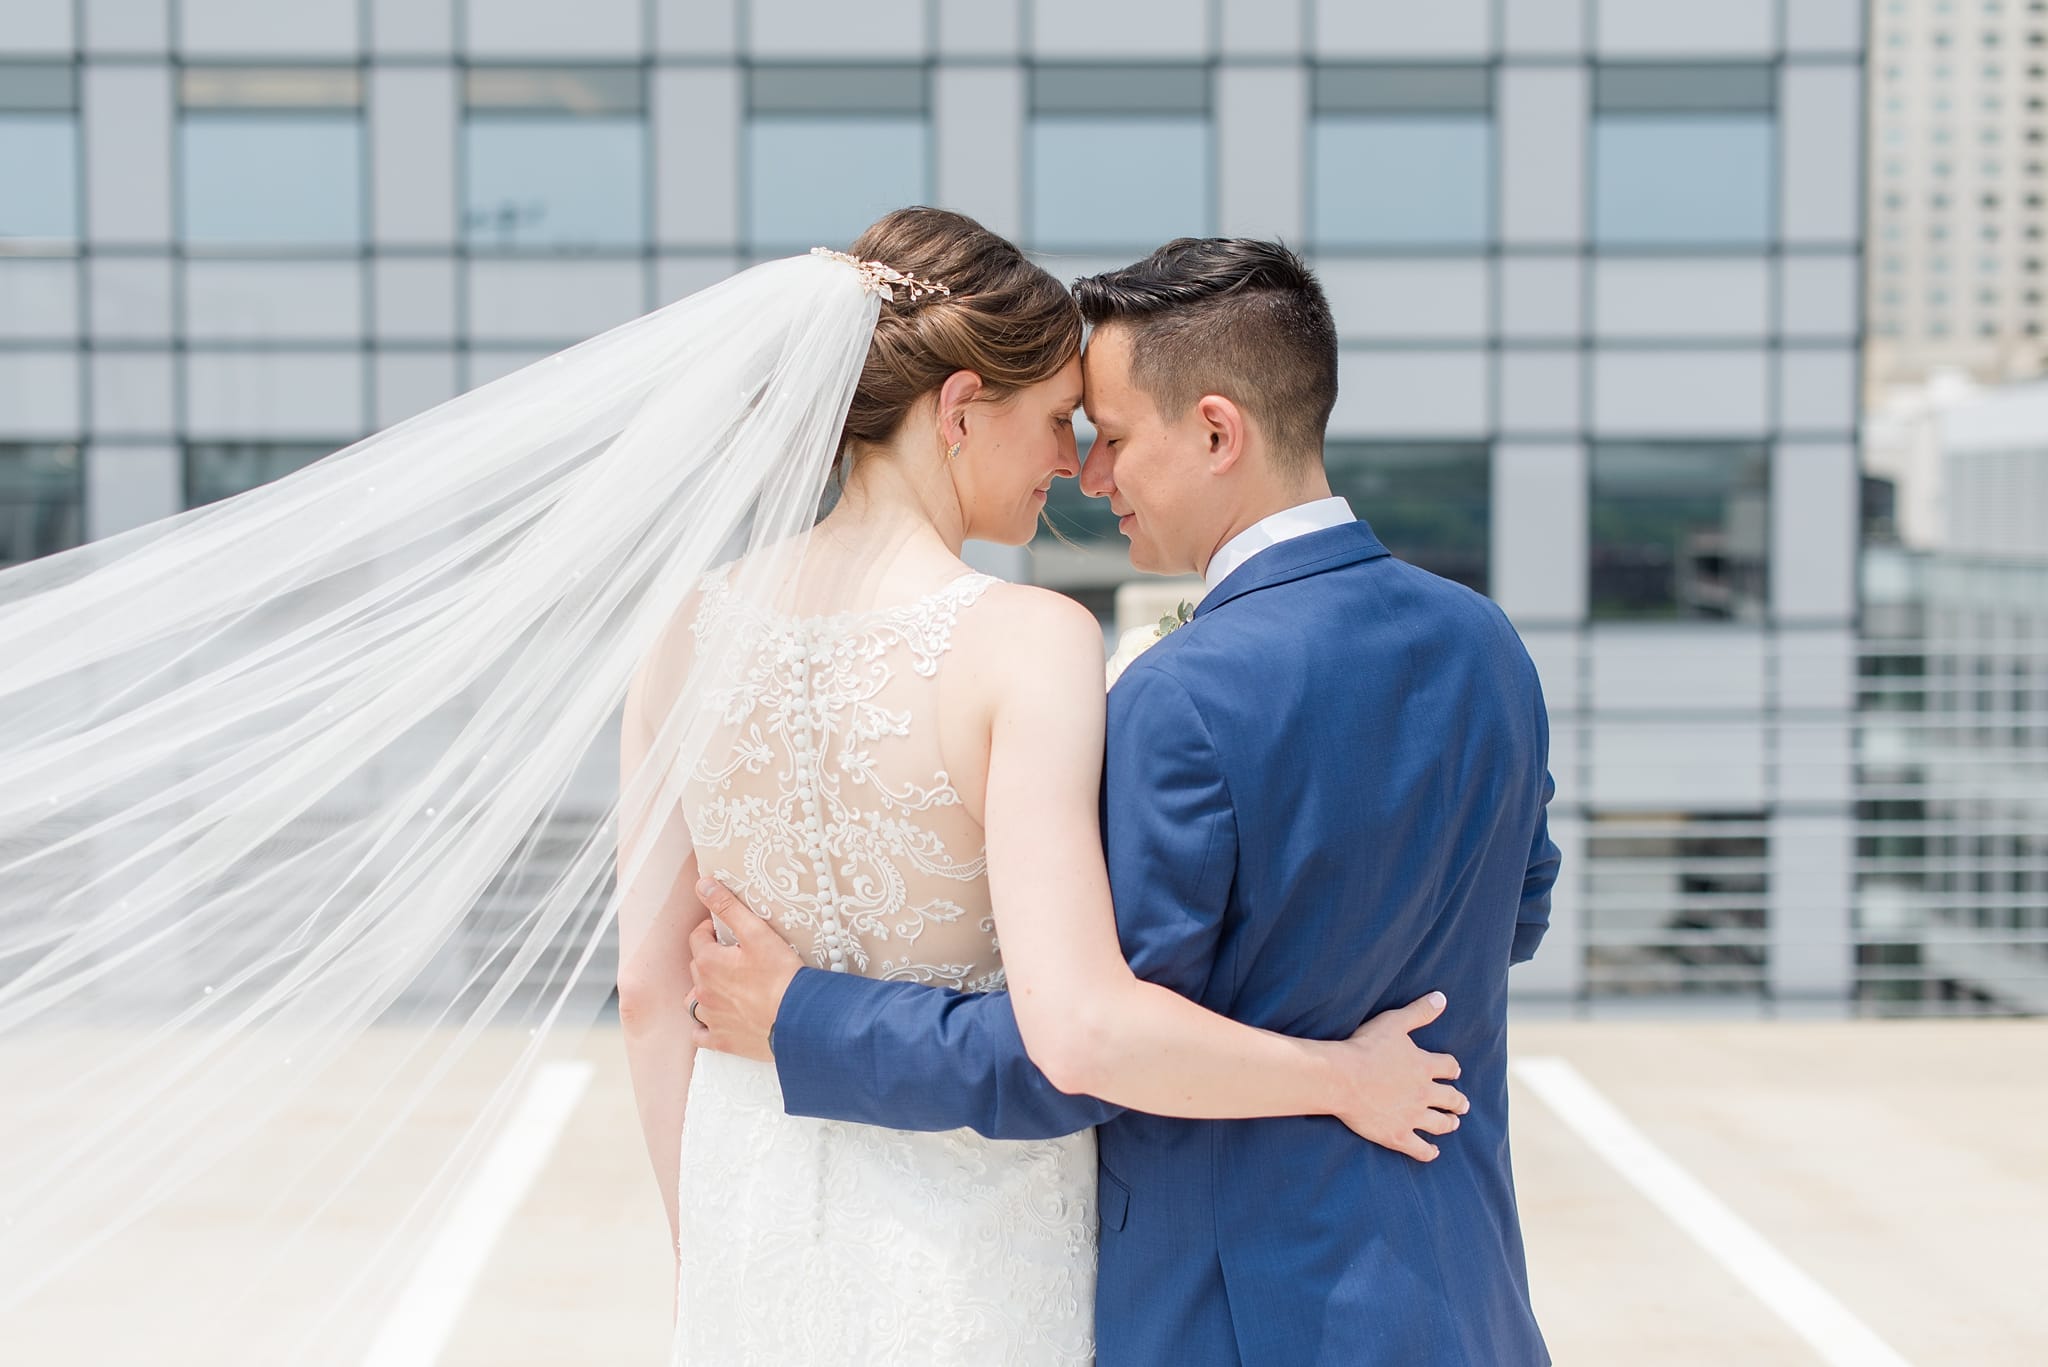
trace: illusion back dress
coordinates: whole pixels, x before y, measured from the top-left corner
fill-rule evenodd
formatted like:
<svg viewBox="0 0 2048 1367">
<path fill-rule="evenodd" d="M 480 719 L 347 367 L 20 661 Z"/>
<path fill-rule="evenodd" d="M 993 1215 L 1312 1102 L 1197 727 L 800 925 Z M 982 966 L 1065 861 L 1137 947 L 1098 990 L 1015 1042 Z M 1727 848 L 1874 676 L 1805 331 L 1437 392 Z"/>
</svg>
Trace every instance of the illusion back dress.
<svg viewBox="0 0 2048 1367">
<path fill-rule="evenodd" d="M 680 1288 L 672 1364 L 713 1367 L 753 1364 L 1081 1364 L 1091 1362 L 1096 1224 L 1094 1132 L 1030 1142 L 988 1140 L 970 1131 L 914 1133 L 785 1115 L 774 1066 L 700 1050 L 687 1099 L 679 1191 Z M 733 593 L 722 571 L 705 580 L 693 633 L 740 647 L 739 682 L 713 700 L 723 721 L 682 797 L 701 872 L 725 882 L 818 968 L 980 992 L 1004 988 L 981 830 L 950 783 L 939 742 L 939 697 L 955 626 L 996 580 L 971 573 L 912 603 L 812 618 L 771 614 Z"/>
</svg>

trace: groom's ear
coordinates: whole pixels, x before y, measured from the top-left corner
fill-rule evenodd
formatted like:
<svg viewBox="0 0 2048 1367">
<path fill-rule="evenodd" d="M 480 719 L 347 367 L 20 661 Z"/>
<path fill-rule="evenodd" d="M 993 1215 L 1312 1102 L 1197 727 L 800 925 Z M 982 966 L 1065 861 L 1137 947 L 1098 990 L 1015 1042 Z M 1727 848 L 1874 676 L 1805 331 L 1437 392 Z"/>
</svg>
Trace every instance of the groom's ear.
<svg viewBox="0 0 2048 1367">
<path fill-rule="evenodd" d="M 1209 394 L 1199 399 L 1195 406 L 1197 416 L 1204 426 L 1208 447 L 1207 468 L 1212 475 L 1222 475 L 1236 468 L 1244 455 L 1248 432 L 1244 412 L 1231 400 L 1221 395 Z"/>
</svg>

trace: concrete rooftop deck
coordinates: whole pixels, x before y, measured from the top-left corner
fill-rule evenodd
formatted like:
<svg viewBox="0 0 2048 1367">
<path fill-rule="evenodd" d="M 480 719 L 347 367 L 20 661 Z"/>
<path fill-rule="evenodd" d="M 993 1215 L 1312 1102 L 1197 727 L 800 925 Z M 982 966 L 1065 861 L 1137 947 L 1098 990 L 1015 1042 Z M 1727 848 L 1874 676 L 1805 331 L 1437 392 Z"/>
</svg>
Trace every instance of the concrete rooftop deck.
<svg viewBox="0 0 2048 1367">
<path fill-rule="evenodd" d="M 1838 1362 L 2033 1364 L 2048 1362 L 2048 1021 L 1556 1022 L 1518 1023 L 1513 1040 L 1519 1060 L 1561 1059 L 1671 1162 L 1768 1247 L 1754 1268 L 1780 1255 L 1812 1284 L 1776 1311 L 1710 1250 L 1713 1230 L 1687 1226 L 1653 1202 L 1531 1085 L 1537 1073 L 1518 1076 L 1513 1101 L 1517 1170 L 1536 1306 L 1558 1363 L 1566 1367 L 1811 1364 L 1830 1361 L 1793 1323 L 1839 1310 L 1851 1325 L 1896 1355 L 1836 1356 Z M 663 1364 L 671 1262 L 614 1029 L 597 1027 L 579 1046 L 594 1070 L 527 1193 L 512 1206 L 437 1360 L 444 1367 Z M 226 1247 L 234 1209 L 227 1186 L 165 1227 L 140 1232 L 102 1265 L 128 1289 L 158 1286 L 167 1298 L 211 1247 Z M 8 1364 L 80 1362 L 75 1333 L 91 1299 L 75 1290 L 0 1329 Z M 160 1326 L 123 1361 L 186 1362 Z M 374 1201 L 350 1212 L 357 1238 L 379 1222 Z"/>
</svg>

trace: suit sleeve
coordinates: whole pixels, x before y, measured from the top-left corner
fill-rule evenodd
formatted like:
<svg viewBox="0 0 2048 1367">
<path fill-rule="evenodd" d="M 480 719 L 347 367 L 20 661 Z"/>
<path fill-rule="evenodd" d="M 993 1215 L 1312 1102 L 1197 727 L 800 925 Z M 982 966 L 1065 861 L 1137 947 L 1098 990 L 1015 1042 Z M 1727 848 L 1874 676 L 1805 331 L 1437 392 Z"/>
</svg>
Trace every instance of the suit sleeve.
<svg viewBox="0 0 2048 1367">
<path fill-rule="evenodd" d="M 1059 1092 L 1028 1058 L 1007 993 L 970 994 L 918 984 L 882 981 L 806 968 L 799 970 L 782 1002 L 772 1033 L 773 1050 L 787 1113 L 919 1131 L 970 1128 L 990 1138 L 1021 1140 L 1072 1134 L 1111 1119 L 1121 1109 L 1092 1098 Z"/>
<path fill-rule="evenodd" d="M 1549 767 L 1549 747 L 1547 714 L 1539 686 L 1534 683 L 1534 718 L 1537 761 L 1541 777 L 1532 844 L 1512 941 L 1511 964 L 1518 964 L 1532 960 L 1549 925 L 1552 890 L 1558 876 L 1561 858 L 1559 849 L 1548 835 L 1547 809 L 1556 789 Z"/>
<path fill-rule="evenodd" d="M 798 973 L 782 1003 L 772 1035 L 785 1108 L 791 1114 L 926 1131 L 967 1127 L 991 1138 L 1026 1139 L 1073 1133 L 1113 1118 L 1122 1108 L 1056 1090 L 1028 1057 L 1006 993 L 972 994 L 805 969 Z M 1123 951 L 1139 974 L 1195 998 L 1207 981 L 1235 868 L 1235 827 L 1214 746 L 1180 683 L 1140 662 L 1111 691 L 1103 796 L 1104 835 Z"/>
</svg>

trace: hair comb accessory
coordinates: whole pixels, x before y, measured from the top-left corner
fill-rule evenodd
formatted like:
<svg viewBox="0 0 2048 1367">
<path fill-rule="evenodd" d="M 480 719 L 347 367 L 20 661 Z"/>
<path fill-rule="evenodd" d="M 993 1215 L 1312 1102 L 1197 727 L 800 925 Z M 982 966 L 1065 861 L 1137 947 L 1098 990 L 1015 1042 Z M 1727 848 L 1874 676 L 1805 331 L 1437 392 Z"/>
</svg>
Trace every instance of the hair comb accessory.
<svg viewBox="0 0 2048 1367">
<path fill-rule="evenodd" d="M 836 260 L 854 269 L 860 274 L 865 288 L 890 302 L 896 302 L 895 288 L 904 288 L 911 303 L 920 300 L 927 294 L 950 295 L 950 289 L 942 284 L 921 279 L 911 274 L 899 271 L 878 261 L 866 261 L 847 253 L 823 247 L 813 247 L 810 254 Z"/>
</svg>

